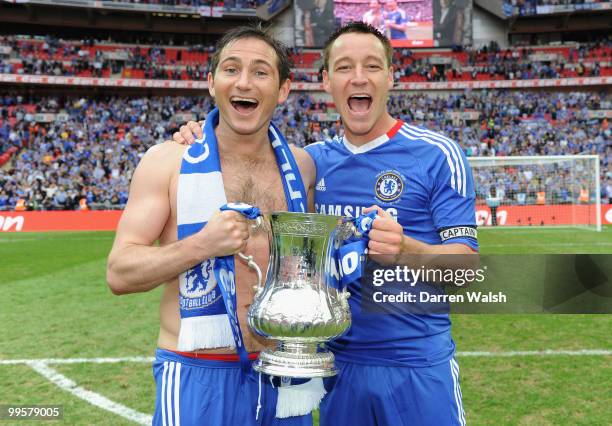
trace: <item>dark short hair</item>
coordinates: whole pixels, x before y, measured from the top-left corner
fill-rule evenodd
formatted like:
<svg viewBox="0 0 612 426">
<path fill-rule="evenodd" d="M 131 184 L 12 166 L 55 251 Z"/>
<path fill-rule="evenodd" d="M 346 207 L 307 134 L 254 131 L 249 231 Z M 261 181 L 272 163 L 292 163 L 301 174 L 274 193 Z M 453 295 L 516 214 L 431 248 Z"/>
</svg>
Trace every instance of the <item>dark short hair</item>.
<svg viewBox="0 0 612 426">
<path fill-rule="evenodd" d="M 374 27 L 366 23 L 359 21 L 354 21 L 343 26 L 336 30 L 327 40 L 325 44 L 323 53 L 324 57 L 324 69 L 329 70 L 329 60 L 331 48 L 333 44 L 338 38 L 344 34 L 352 33 L 363 34 L 370 34 L 376 37 L 382 44 L 385 51 L 385 55 L 387 64 L 390 67 L 392 63 L 393 49 L 389 40 L 389 39 Z"/>
<path fill-rule="evenodd" d="M 292 60 L 287 47 L 281 42 L 276 39 L 269 33 L 268 29 L 264 29 L 261 24 L 254 24 L 237 27 L 227 32 L 216 44 L 216 50 L 211 59 L 211 71 L 214 77 L 220 61 L 220 56 L 223 49 L 230 43 L 241 39 L 250 38 L 254 38 L 264 42 L 274 49 L 277 59 L 277 67 L 279 74 L 281 86 L 290 77 L 291 69 L 293 65 Z"/>
</svg>

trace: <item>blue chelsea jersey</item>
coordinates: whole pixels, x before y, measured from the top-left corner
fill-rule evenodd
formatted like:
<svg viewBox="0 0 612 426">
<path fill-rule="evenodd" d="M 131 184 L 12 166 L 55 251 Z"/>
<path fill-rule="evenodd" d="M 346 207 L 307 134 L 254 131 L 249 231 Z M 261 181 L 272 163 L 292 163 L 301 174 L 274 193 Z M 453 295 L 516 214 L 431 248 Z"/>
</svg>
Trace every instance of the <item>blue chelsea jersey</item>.
<svg viewBox="0 0 612 426">
<path fill-rule="evenodd" d="M 409 21 L 405 11 L 401 9 L 397 9 L 393 11 L 383 11 L 383 17 L 385 21 L 389 21 L 395 24 L 405 24 Z M 390 34 L 386 34 L 393 40 L 398 39 L 406 39 L 406 33 L 403 31 L 394 28 L 390 28 Z"/>
<path fill-rule="evenodd" d="M 375 204 L 389 212 L 401 224 L 406 235 L 429 244 L 462 243 L 477 252 L 478 248 L 475 218 L 475 197 L 472 175 L 466 158 L 458 144 L 444 136 L 428 130 L 408 125 L 398 121 L 390 132 L 360 147 L 354 146 L 342 138 L 316 143 L 306 147 L 316 166 L 315 208 L 317 213 L 349 216 L 354 217 L 360 215 L 363 209 Z M 369 314 L 361 312 L 361 291 L 359 282 L 349 283 L 350 304 L 353 321 L 351 328 L 345 335 L 329 344 L 339 360 L 374 365 L 427 366 L 445 362 L 454 354 L 454 344 L 450 335 L 450 320 L 447 314 Z"/>
</svg>

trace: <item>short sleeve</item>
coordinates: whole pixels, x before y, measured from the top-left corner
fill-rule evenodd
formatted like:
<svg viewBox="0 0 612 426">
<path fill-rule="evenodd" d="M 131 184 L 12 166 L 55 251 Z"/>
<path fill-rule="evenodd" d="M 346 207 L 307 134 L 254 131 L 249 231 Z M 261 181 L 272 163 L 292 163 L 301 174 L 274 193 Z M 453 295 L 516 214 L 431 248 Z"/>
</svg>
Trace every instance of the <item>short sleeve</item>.
<svg viewBox="0 0 612 426">
<path fill-rule="evenodd" d="M 432 187 L 430 202 L 431 211 L 434 223 L 442 244 L 459 243 L 465 244 L 474 250 L 478 250 L 477 231 L 475 217 L 475 195 L 473 177 L 467 159 L 459 146 L 448 138 L 440 137 L 436 141 L 432 162 L 429 167 L 429 171 Z"/>
</svg>

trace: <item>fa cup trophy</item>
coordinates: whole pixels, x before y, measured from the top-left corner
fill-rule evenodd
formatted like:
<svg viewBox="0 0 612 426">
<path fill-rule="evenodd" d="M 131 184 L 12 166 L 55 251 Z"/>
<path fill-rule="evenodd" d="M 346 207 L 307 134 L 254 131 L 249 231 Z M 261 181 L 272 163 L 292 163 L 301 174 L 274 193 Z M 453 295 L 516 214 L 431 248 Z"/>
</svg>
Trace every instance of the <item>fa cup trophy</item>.
<svg viewBox="0 0 612 426">
<path fill-rule="evenodd" d="M 277 212 L 265 215 L 270 227 L 270 259 L 265 286 L 260 285 L 247 315 L 248 325 L 259 335 L 276 340 L 278 344 L 275 350 L 267 349 L 261 352 L 258 360 L 254 365 L 255 370 L 269 375 L 306 378 L 323 377 L 336 375 L 333 354 L 322 347 L 323 343 L 339 336 L 349 328 L 351 322 L 347 289 L 340 289 L 335 252 L 341 244 L 355 232 L 352 223 L 339 216 L 286 212 Z"/>
</svg>

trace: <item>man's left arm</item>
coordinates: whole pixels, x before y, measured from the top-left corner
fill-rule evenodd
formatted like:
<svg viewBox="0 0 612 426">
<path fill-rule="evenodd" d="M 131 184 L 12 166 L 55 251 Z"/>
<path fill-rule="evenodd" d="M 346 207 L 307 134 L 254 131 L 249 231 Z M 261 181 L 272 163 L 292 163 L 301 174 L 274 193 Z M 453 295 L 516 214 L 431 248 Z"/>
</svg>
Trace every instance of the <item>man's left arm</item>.
<svg viewBox="0 0 612 426">
<path fill-rule="evenodd" d="M 404 234 L 402 225 L 397 222 L 391 215 L 378 206 L 372 206 L 364 210 L 364 214 L 376 209 L 378 217 L 374 220 L 372 228 L 369 234 L 368 253 L 376 261 L 382 264 L 389 264 L 407 266 L 414 268 L 425 267 L 431 269 L 473 269 L 479 267 L 479 257 L 477 252 L 469 246 L 463 243 L 431 244 L 423 242 Z"/>
<path fill-rule="evenodd" d="M 458 145 L 449 140 L 449 147 L 455 151 L 434 158 L 427 168 L 427 174 L 430 181 L 430 208 L 432 219 L 440 240 L 440 244 L 429 244 L 415 239 L 404 234 L 402 225 L 376 205 L 371 207 L 364 212 L 376 209 L 378 214 L 369 235 L 369 254 L 393 255 L 397 264 L 413 264 L 417 262 L 428 266 L 456 268 L 465 266 L 466 261 L 472 266 L 478 264 L 478 251 L 477 232 L 475 220 L 475 196 L 473 178 L 466 158 Z M 476 255 L 474 256 L 442 256 L 444 255 Z"/>
<path fill-rule="evenodd" d="M 374 220 L 372 228 L 369 234 L 368 253 L 372 255 L 394 255 L 400 257 L 401 261 L 401 255 L 416 256 L 438 255 L 451 254 L 473 254 L 478 252 L 471 247 L 463 243 L 431 244 L 426 243 L 413 238 L 403 233 L 403 227 L 387 212 L 378 206 L 371 206 L 363 211 L 366 213 L 376 210 L 378 217 Z"/>
</svg>

